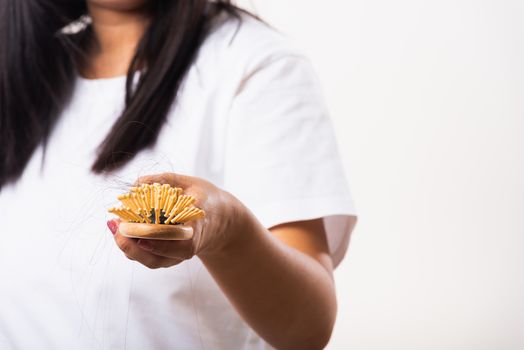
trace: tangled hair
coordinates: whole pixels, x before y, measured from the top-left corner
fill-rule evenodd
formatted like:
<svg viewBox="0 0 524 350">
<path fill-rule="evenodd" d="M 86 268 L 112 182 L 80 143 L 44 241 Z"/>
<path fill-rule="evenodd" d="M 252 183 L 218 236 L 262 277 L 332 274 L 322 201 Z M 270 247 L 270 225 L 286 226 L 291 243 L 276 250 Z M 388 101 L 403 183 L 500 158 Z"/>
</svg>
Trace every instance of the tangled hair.
<svg viewBox="0 0 524 350">
<path fill-rule="evenodd" d="M 87 14 L 86 0 L 1 0 L 0 5 L 0 188 L 20 177 L 36 148 L 40 145 L 45 149 L 51 132 L 65 106 L 70 100 L 77 74 L 76 70 L 86 56 L 86 48 L 95 37 L 90 25 L 74 34 L 68 33 L 62 29 Z M 228 0 L 155 0 L 150 3 L 151 22 L 139 43 L 127 73 L 125 108 L 98 149 L 97 157 L 92 167 L 92 172 L 101 173 L 117 169 L 124 165 L 143 149 L 153 146 L 182 82 L 202 43 L 211 29 L 215 18 L 224 13 L 240 19 L 240 10 Z M 132 84 L 137 72 L 144 67 L 148 69 L 141 70 L 137 83 Z"/>
</svg>

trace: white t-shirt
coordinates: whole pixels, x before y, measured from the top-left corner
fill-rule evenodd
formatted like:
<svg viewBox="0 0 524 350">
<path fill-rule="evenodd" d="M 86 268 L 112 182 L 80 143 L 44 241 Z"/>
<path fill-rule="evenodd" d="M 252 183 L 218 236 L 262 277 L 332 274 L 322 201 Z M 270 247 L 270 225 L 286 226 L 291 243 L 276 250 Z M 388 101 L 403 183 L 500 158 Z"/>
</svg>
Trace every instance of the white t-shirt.
<svg viewBox="0 0 524 350">
<path fill-rule="evenodd" d="M 116 196 L 125 192 L 138 176 L 163 172 L 174 172 L 205 178 L 243 201 L 267 228 L 285 222 L 324 217 L 331 255 L 336 266 L 344 255 L 352 228 L 350 217 L 355 211 L 342 168 L 332 128 L 316 78 L 307 60 L 289 45 L 282 36 L 262 23 L 246 17 L 239 29 L 236 20 L 223 24 L 210 35 L 188 73 L 177 101 L 153 148 L 141 152 L 125 167 L 107 176 L 94 175 L 89 169 L 95 158 L 95 151 L 123 109 L 125 77 L 94 80 L 78 78 L 73 97 L 53 133 L 43 163 L 41 147 L 35 153 L 18 183 L 5 187 L 0 194 L 0 349 L 266 349 L 271 348 L 241 319 L 197 257 L 171 268 L 152 270 L 126 258 L 115 244 L 105 222 L 111 217 L 106 208 L 117 205 Z"/>
</svg>

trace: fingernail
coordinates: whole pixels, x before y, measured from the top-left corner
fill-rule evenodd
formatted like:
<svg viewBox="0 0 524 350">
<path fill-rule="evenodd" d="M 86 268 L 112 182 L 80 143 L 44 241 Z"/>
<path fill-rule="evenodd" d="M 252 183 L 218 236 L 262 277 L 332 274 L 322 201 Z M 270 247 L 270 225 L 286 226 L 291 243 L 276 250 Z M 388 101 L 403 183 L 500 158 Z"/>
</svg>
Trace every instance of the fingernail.
<svg viewBox="0 0 524 350">
<path fill-rule="evenodd" d="M 152 245 L 149 241 L 140 239 L 137 243 L 139 247 L 145 250 L 150 251 L 153 249 Z"/>
<path fill-rule="evenodd" d="M 108 222 L 107 220 L 107 225 L 113 235 L 115 234 L 117 230 L 117 226 L 115 222 L 113 220 L 109 220 Z"/>
</svg>

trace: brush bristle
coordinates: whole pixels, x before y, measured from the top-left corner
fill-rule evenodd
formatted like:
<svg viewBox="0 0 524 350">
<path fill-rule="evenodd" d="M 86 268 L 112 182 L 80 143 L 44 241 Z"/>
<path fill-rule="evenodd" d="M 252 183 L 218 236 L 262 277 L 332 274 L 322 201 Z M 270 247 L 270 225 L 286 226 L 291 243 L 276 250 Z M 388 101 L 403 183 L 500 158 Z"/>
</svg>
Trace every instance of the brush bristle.
<svg viewBox="0 0 524 350">
<path fill-rule="evenodd" d="M 152 184 L 145 184 L 135 187 L 131 187 L 130 192 L 117 197 L 122 204 L 121 208 L 110 208 L 108 211 L 118 216 L 123 220 L 127 222 L 158 224 L 182 224 L 189 221 L 204 217 L 206 213 L 201 209 L 193 206 L 196 200 L 193 196 L 184 194 L 181 188 L 172 187 L 167 184 L 162 185 L 157 183 Z"/>
</svg>

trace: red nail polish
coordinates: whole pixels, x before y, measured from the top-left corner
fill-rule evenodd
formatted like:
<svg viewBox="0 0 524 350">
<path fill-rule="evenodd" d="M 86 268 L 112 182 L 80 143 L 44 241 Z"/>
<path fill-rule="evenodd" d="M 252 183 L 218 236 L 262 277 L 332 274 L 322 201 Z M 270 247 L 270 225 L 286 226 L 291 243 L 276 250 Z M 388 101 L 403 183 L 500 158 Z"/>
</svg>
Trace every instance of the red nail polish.
<svg viewBox="0 0 524 350">
<path fill-rule="evenodd" d="M 117 226 L 115 222 L 113 220 L 109 220 L 108 222 L 107 220 L 107 225 L 113 235 L 115 234 L 117 230 Z"/>
</svg>

